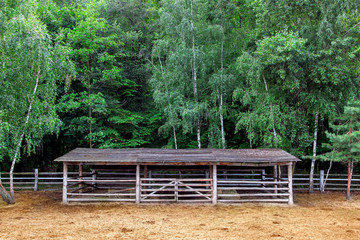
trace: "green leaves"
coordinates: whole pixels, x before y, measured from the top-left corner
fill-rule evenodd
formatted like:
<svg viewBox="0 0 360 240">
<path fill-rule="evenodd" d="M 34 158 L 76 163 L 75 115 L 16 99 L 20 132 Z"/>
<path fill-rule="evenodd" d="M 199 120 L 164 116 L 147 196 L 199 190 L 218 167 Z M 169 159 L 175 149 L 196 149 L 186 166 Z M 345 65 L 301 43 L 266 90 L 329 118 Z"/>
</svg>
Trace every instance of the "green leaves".
<svg viewBox="0 0 360 240">
<path fill-rule="evenodd" d="M 340 117 L 336 118 L 330 126 L 334 132 L 326 132 L 326 136 L 328 137 L 330 144 L 325 144 L 323 145 L 329 149 L 332 149 L 332 151 L 318 157 L 323 160 L 329 160 L 341 162 L 360 162 L 360 100 L 349 101 L 345 108 L 344 113 Z"/>
<path fill-rule="evenodd" d="M 57 42 L 52 42 L 47 32 L 46 28 L 39 20 L 35 13 L 36 9 L 36 5 L 34 1 L 21 1 L 16 4 L 10 1 L 6 8 L 1 8 L 0 14 L 3 18 L 2 27 L 0 30 L 0 39 L 1 59 L 2 65 L 0 69 L 0 112 L 2 112 L 1 121 L 2 128 L 1 132 L 4 141 L 0 151 L 0 158 L 8 158 L 14 155 L 18 145 L 22 143 L 22 135 L 24 139 L 24 149 L 29 154 L 34 151 L 45 135 L 55 133 L 59 128 L 60 122 L 55 110 L 56 83 L 72 73 L 72 66 L 68 59 L 68 49 Z"/>
</svg>

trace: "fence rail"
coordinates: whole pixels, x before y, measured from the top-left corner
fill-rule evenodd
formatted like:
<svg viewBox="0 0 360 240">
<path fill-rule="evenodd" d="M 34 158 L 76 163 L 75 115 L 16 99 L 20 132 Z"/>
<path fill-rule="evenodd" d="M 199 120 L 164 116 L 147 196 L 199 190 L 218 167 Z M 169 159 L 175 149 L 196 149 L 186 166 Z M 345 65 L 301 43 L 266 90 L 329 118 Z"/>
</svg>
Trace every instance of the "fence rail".
<svg viewBox="0 0 360 240">
<path fill-rule="evenodd" d="M 24 172 L 14 173 L 14 190 L 22 190 L 31 189 L 35 191 L 40 190 L 62 190 L 63 172 L 41 172 L 36 169 L 32 172 Z M 321 191 L 342 191 L 346 190 L 347 184 L 347 174 L 329 174 L 328 178 L 325 183 L 325 178 L 324 171 L 320 171 L 320 174 L 314 174 L 314 190 Z M 306 190 L 309 186 L 309 174 L 294 174 L 293 179 L 293 186 L 294 190 Z M 241 180 L 255 180 L 253 179 L 243 179 L 245 175 L 249 176 L 249 174 L 243 174 L 243 176 L 239 176 L 239 173 L 235 173 L 219 171 L 218 176 L 221 180 L 226 181 L 226 179 L 236 181 L 238 182 L 240 179 L 236 179 L 236 177 L 241 177 Z M 353 175 L 351 189 L 353 191 L 360 191 L 360 175 Z M 1 172 L 0 174 L 1 182 L 5 188 L 9 188 L 9 172 Z M 158 178 L 159 177 L 166 177 L 171 178 L 173 177 L 171 173 L 153 173 L 152 177 Z M 250 175 L 254 178 L 258 177 L 260 179 L 266 180 L 267 176 L 262 173 L 254 173 Z M 83 172 L 83 182 L 90 181 L 92 179 L 84 176 L 91 176 L 91 172 Z M 123 175 L 128 177 L 130 173 L 117 173 L 120 183 Z M 69 178 L 75 177 L 80 174 L 77 172 L 69 172 L 68 174 Z M 105 173 L 100 173 L 104 177 L 100 179 L 106 180 L 106 175 L 110 173 L 103 172 Z M 194 174 L 190 174 L 186 177 L 199 177 Z M 287 178 L 281 178 L 282 181 L 287 181 Z M 227 188 L 230 188 L 231 183 L 227 183 L 230 184 Z M 150 185 L 154 183 L 146 183 Z M 70 183 L 73 180 L 69 180 Z M 144 188 L 143 191 L 147 191 Z"/>
</svg>

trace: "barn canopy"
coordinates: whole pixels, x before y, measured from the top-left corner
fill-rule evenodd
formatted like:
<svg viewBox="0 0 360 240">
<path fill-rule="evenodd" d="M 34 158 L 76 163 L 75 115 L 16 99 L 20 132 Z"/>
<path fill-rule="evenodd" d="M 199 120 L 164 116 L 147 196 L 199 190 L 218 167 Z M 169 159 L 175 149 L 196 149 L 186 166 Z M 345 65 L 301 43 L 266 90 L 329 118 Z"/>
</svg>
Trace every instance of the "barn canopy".
<svg viewBox="0 0 360 240">
<path fill-rule="evenodd" d="M 151 149 L 147 148 L 129 149 L 95 149 L 77 148 L 54 160 L 63 163 L 63 202 L 96 201 L 132 201 L 136 203 L 159 202 L 211 202 L 215 204 L 219 202 L 282 202 L 293 203 L 292 176 L 293 163 L 299 161 L 299 159 L 280 149 Z M 83 172 L 83 165 L 90 166 L 84 169 L 91 172 Z M 73 172 L 69 172 L 68 167 L 72 167 Z"/>
<path fill-rule="evenodd" d="M 299 159 L 281 149 L 152 149 L 148 148 L 126 149 L 97 149 L 77 148 L 54 161 L 62 162 L 66 162 L 69 164 L 77 164 L 81 163 L 85 164 L 94 165 L 110 164 L 115 165 L 134 165 L 138 164 L 145 165 L 211 165 L 209 164 L 244 166 L 263 166 L 282 165 L 291 162 L 299 161 Z"/>
</svg>

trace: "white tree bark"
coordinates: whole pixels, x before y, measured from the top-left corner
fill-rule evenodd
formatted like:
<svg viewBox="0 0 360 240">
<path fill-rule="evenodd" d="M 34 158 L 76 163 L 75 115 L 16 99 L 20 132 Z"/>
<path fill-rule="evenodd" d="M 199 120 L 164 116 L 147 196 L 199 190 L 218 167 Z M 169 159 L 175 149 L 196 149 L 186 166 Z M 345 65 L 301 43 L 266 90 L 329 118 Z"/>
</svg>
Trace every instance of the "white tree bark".
<svg viewBox="0 0 360 240">
<path fill-rule="evenodd" d="M 329 168 L 328 168 L 324 182 L 324 188 L 325 190 L 326 183 L 328 179 L 329 175 L 332 165 L 333 161 L 331 159 L 329 166 Z"/>
<path fill-rule="evenodd" d="M 275 143 L 275 147 L 278 147 L 277 140 L 277 134 L 275 126 L 275 121 L 273 111 L 273 107 L 271 103 L 270 106 L 270 116 L 272 120 L 272 125 L 274 137 Z M 263 79 L 267 95 L 267 96 L 270 101 L 270 97 L 269 94 L 266 80 L 264 76 L 263 75 Z"/>
<path fill-rule="evenodd" d="M 220 88 L 220 99 L 219 108 L 220 116 L 221 134 L 222 148 L 225 149 L 226 147 L 225 133 L 224 129 L 223 112 L 223 97 L 222 88 Z M 222 38 L 221 45 L 221 60 L 220 58 L 221 64 L 221 70 L 220 81 L 222 85 L 223 83 L 223 47 L 224 43 Z M 223 26 L 222 28 L 221 26 L 223 37 L 224 35 Z"/>
<path fill-rule="evenodd" d="M 313 157 L 311 163 L 310 173 L 309 178 L 309 193 L 313 193 L 314 190 L 313 181 L 314 174 L 315 164 L 317 153 L 317 142 L 318 128 L 318 124 L 319 112 L 317 112 L 315 113 L 314 128 L 314 132 L 313 149 Z"/>
<path fill-rule="evenodd" d="M 37 73 L 35 86 L 34 87 L 33 93 L 30 100 L 28 109 L 25 122 L 23 127 L 24 129 L 19 138 L 19 140 L 16 147 L 14 155 L 12 159 L 12 162 L 9 174 L 10 178 L 10 195 L 13 202 L 14 203 L 15 203 L 14 190 L 14 181 L 13 177 L 14 167 L 19 154 L 21 145 L 25 134 L 25 130 L 28 124 L 31 113 L 32 105 L 37 91 L 39 79 L 40 79 L 40 68 Z"/>
<path fill-rule="evenodd" d="M 193 89 L 195 100 L 197 103 L 198 101 L 197 80 L 197 75 L 196 60 L 195 41 L 195 35 L 193 19 L 193 1 L 191 0 L 191 6 L 190 12 L 191 10 L 191 16 L 190 21 L 192 32 L 192 47 L 193 61 L 192 65 L 193 81 Z M 201 133 L 200 126 L 201 128 L 200 120 L 198 117 L 196 124 L 197 140 L 199 150 L 201 147 Z"/>
<path fill-rule="evenodd" d="M 172 127 L 173 129 L 173 136 L 175 149 L 178 149 L 177 143 L 176 130 L 174 126 Z"/>
<path fill-rule="evenodd" d="M 219 105 L 220 116 L 221 132 L 222 148 L 225 149 L 226 147 L 225 133 L 224 128 L 224 124 L 222 111 L 223 103 L 223 96 L 221 93 L 220 98 L 220 107 Z"/>
</svg>

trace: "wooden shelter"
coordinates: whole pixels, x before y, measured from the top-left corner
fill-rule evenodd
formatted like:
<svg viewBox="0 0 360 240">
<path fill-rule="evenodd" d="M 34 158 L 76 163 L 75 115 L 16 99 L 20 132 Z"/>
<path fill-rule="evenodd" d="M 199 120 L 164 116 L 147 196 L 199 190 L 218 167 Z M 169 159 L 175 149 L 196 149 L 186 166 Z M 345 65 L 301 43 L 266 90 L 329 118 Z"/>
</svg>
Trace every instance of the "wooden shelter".
<svg viewBox="0 0 360 240">
<path fill-rule="evenodd" d="M 95 149 L 77 148 L 63 156 L 56 159 L 57 162 L 63 162 L 63 204 L 72 201 L 130 201 L 138 203 L 153 202 L 207 202 L 215 204 L 219 202 L 285 202 L 293 205 L 292 173 L 293 169 L 293 163 L 300 160 L 280 149 L 177 149 Z M 69 167 L 79 173 L 69 178 Z"/>
</svg>

